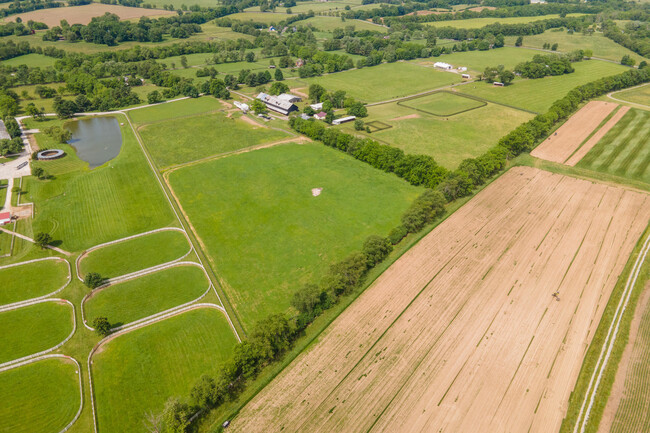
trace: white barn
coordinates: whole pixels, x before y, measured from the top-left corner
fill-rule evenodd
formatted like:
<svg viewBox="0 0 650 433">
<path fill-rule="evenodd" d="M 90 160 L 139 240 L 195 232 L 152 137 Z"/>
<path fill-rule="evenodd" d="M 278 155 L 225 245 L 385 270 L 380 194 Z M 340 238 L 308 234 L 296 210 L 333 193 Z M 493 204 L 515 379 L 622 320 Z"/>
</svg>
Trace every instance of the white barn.
<svg viewBox="0 0 650 433">
<path fill-rule="evenodd" d="M 442 69 L 449 70 L 453 69 L 453 66 L 450 64 L 443 62 L 435 62 L 434 65 L 434 67 Z"/>
</svg>

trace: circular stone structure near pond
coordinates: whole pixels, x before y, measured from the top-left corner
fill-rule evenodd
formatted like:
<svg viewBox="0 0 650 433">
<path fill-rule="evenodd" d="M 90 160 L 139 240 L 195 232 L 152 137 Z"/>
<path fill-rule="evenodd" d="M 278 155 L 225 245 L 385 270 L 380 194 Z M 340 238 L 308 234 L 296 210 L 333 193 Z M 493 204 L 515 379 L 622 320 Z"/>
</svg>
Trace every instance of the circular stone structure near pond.
<svg viewBox="0 0 650 433">
<path fill-rule="evenodd" d="M 37 155 L 37 159 L 40 160 L 52 160 L 60 158 L 64 156 L 64 151 L 59 149 L 45 149 L 47 150 L 40 151 Z"/>
</svg>

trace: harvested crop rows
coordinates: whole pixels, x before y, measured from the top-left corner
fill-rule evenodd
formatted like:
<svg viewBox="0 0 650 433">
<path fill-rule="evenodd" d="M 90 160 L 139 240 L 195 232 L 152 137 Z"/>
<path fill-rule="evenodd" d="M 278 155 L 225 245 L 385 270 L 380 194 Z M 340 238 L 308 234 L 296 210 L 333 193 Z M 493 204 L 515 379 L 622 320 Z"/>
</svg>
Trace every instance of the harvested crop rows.
<svg viewBox="0 0 650 433">
<path fill-rule="evenodd" d="M 511 169 L 440 225 L 397 261 L 322 334 L 318 344 L 300 356 L 242 410 L 232 423 L 232 431 L 258 432 L 337 431 L 463 432 L 492 431 L 545 432 L 558 430 L 587 346 L 620 273 L 650 217 L 650 197 L 644 194 L 524 167 Z M 560 301 L 551 296 L 558 290 Z"/>
<path fill-rule="evenodd" d="M 618 106 L 618 104 L 599 101 L 591 101 L 583 107 L 576 113 L 550 137 L 531 152 L 531 156 L 559 163 L 565 163 L 576 151 L 580 146 L 607 116 Z"/>
</svg>

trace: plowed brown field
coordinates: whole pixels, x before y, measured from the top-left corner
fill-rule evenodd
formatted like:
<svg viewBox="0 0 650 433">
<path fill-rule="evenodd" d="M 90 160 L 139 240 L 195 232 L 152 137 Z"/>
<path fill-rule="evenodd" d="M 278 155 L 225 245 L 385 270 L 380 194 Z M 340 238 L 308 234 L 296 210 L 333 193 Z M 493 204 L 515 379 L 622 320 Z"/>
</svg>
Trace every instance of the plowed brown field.
<svg viewBox="0 0 650 433">
<path fill-rule="evenodd" d="M 122 20 L 137 18 L 144 16 L 153 17 L 176 14 L 177 12 L 158 9 L 153 9 L 141 8 L 95 3 L 86 5 L 37 10 L 7 17 L 5 21 L 14 21 L 16 17 L 20 17 L 24 23 L 30 20 L 44 23 L 51 27 L 58 26 L 61 20 L 65 19 L 70 24 L 89 24 L 92 18 L 101 16 L 108 12 L 109 13 L 118 15 Z"/>
<path fill-rule="evenodd" d="M 614 285 L 650 217 L 650 195 L 522 167 L 508 171 L 440 225 L 403 256 L 331 324 L 315 344 L 292 363 L 242 410 L 230 425 L 233 432 L 547 432 L 558 431 L 586 349 Z M 551 295 L 559 290 L 559 302 Z"/>
<path fill-rule="evenodd" d="M 578 111 L 551 136 L 534 149 L 531 153 L 532 156 L 543 159 L 559 163 L 565 163 L 584 141 L 597 127 L 619 104 L 599 101 L 591 101 Z"/>
</svg>

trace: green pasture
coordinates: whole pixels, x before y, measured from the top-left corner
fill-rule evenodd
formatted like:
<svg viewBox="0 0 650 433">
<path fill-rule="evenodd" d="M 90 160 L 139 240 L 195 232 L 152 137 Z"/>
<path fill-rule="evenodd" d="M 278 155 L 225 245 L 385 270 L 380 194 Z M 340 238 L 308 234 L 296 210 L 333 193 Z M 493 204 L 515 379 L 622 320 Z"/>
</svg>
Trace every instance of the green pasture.
<svg viewBox="0 0 650 433">
<path fill-rule="evenodd" d="M 34 232 L 49 232 L 64 250 L 79 251 L 91 246 L 153 229 L 170 225 L 174 221 L 171 210 L 125 118 L 119 116 L 118 121 L 124 124 L 121 128 L 123 142 L 119 156 L 100 167 L 90 170 L 86 168 L 59 175 L 47 180 L 39 180 L 34 177 L 26 177 L 23 187 L 25 194 L 23 200 L 35 203 Z M 61 122 L 53 120 L 38 123 L 41 129 Z M 39 133 L 35 138 L 40 142 L 45 134 Z M 44 168 L 48 171 L 46 163 L 42 162 Z"/>
<path fill-rule="evenodd" d="M 460 19 L 445 21 L 437 21 L 426 23 L 424 24 L 439 27 L 449 27 L 469 29 L 474 29 L 483 27 L 487 25 L 498 23 L 503 24 L 521 24 L 544 20 L 548 19 L 559 18 L 559 15 L 555 14 L 548 15 L 525 17 L 493 17 L 464 19 Z M 581 16 L 584 14 L 567 14 L 567 17 L 574 17 Z"/>
<path fill-rule="evenodd" d="M 560 76 L 551 76 L 538 79 L 515 79 L 512 84 L 505 87 L 498 87 L 486 82 L 477 82 L 457 87 L 460 92 L 483 98 L 489 101 L 493 101 L 541 113 L 546 112 L 553 102 L 563 97 L 573 88 L 606 76 L 615 75 L 625 71 L 626 67 L 608 62 L 591 60 L 572 64 L 576 72 Z"/>
<path fill-rule="evenodd" d="M 186 397 L 194 384 L 203 374 L 216 375 L 222 362 L 229 356 L 236 342 L 235 336 L 223 314 L 213 309 L 197 309 L 122 335 L 104 345 L 93 357 L 92 370 L 99 430 L 103 433 L 117 433 L 141 431 L 145 414 L 149 412 L 159 413 L 168 398 L 173 396 Z"/>
<path fill-rule="evenodd" d="M 375 102 L 409 95 L 450 85 L 461 81 L 460 75 L 441 71 L 407 62 L 396 62 L 360 69 L 342 72 L 301 80 L 307 88 L 310 84 L 317 83 L 331 91 L 342 90 L 346 91 L 349 96 L 365 102 Z"/>
<path fill-rule="evenodd" d="M 148 107 L 131 110 L 127 113 L 133 122 L 140 125 L 148 123 L 161 122 L 167 120 L 174 119 L 201 114 L 214 112 L 225 108 L 216 98 L 204 96 L 204 97 L 183 99 L 171 102 L 158 104 Z"/>
<path fill-rule="evenodd" d="M 334 12 L 340 12 L 345 11 L 345 7 L 349 5 L 352 10 L 360 9 L 362 6 L 360 0 L 346 0 L 342 1 L 329 1 L 325 2 L 319 1 L 301 1 L 296 4 L 298 5 L 290 7 L 292 14 L 305 13 L 313 10 L 315 13 Z M 253 6 L 245 9 L 245 12 L 260 12 L 260 6 Z M 287 8 L 281 7 L 277 7 L 275 11 L 277 13 L 286 13 Z M 365 6 L 372 6 L 376 8 L 380 7 L 379 3 Z"/>
<path fill-rule="evenodd" d="M 63 341 L 71 332 L 73 328 L 72 320 L 72 309 L 68 304 L 55 302 L 44 302 L 0 313 L 0 364 L 48 349 Z"/>
<path fill-rule="evenodd" d="M 70 361 L 59 359 L 46 359 L 0 373 L 0 417 L 0 433 L 56 433 L 62 430 L 74 417 L 80 406 L 79 383 L 76 365 Z"/>
<path fill-rule="evenodd" d="M 39 167 L 43 169 L 50 175 L 55 177 L 68 173 L 88 170 L 88 163 L 82 160 L 78 157 L 74 148 L 70 145 L 66 143 L 60 143 L 43 133 L 37 135 L 37 141 L 40 149 L 50 149 L 54 148 L 63 150 L 65 153 L 63 157 L 58 159 L 49 161 L 37 160 L 32 161 L 32 168 Z M 23 120 L 26 127 L 32 129 L 44 129 L 55 124 L 61 126 L 65 125 L 65 123 L 57 120 L 38 121 L 31 119 L 27 119 Z"/>
<path fill-rule="evenodd" d="M 2 61 L 5 66 L 14 66 L 25 65 L 29 67 L 39 67 L 44 68 L 49 66 L 53 66 L 57 59 L 40 54 L 32 53 L 24 55 L 5 60 Z"/>
<path fill-rule="evenodd" d="M 361 248 L 366 237 L 372 234 L 386 235 L 399 223 L 401 215 L 421 190 L 410 185 L 391 174 L 383 173 L 340 152 L 319 144 L 288 144 L 232 156 L 180 169 L 170 174 L 170 182 L 180 202 L 205 246 L 218 274 L 223 278 L 225 290 L 247 330 L 257 320 L 271 313 L 287 310 L 293 292 L 305 283 L 318 282 L 332 263 Z M 324 188 L 318 197 L 312 196 L 311 188 Z"/>
<path fill-rule="evenodd" d="M 91 251 L 80 262 L 80 271 L 81 277 L 89 272 L 96 272 L 106 278 L 112 278 L 145 269 L 177 259 L 189 252 L 190 247 L 184 234 L 175 230 L 158 232 L 110 245 Z"/>
<path fill-rule="evenodd" d="M 634 58 L 638 64 L 643 58 L 637 54 L 607 38 L 601 33 L 594 33 L 590 35 L 584 35 L 581 33 L 568 34 L 566 30 L 558 31 L 548 30 L 541 34 L 535 35 L 524 36 L 523 41 L 523 47 L 529 47 L 541 49 L 545 43 L 553 44 L 558 43 L 558 52 L 569 52 L 580 49 L 584 50 L 588 49 L 592 50 L 594 57 L 602 58 L 619 62 L 623 55 L 627 54 Z M 513 45 L 518 37 L 510 36 L 505 38 L 507 45 Z"/>
<path fill-rule="evenodd" d="M 449 169 L 455 169 L 464 159 L 477 157 L 496 144 L 499 139 L 520 124 L 531 119 L 533 115 L 526 112 L 490 103 L 483 107 L 448 117 L 439 117 L 416 111 L 403 105 L 418 104 L 419 99 L 412 99 L 399 103 L 392 103 L 369 107 L 369 117 L 363 120 L 369 122 L 377 120 L 392 126 L 392 128 L 370 133 L 360 133 L 372 139 L 401 148 L 408 154 L 426 154 L 432 156 L 440 164 Z M 346 132 L 359 134 L 349 124 L 344 126 Z M 432 96 L 426 96 L 421 100 L 429 101 Z M 454 96 L 449 94 L 446 99 Z"/>
<path fill-rule="evenodd" d="M 228 17 L 234 20 L 247 21 L 251 21 L 263 23 L 268 24 L 276 24 L 280 22 L 285 20 L 291 16 L 285 13 L 261 12 L 242 12 L 234 14 L 228 15 Z"/>
<path fill-rule="evenodd" d="M 483 51 L 476 51 L 456 52 L 432 58 L 413 60 L 414 63 L 430 66 L 439 61 L 448 63 L 456 67 L 465 66 L 470 71 L 481 73 L 488 67 L 497 66 L 502 65 L 508 69 L 512 69 L 519 63 L 531 60 L 534 55 L 540 53 L 533 50 L 506 47 Z"/>
<path fill-rule="evenodd" d="M 120 326 L 189 302 L 201 296 L 209 287 L 209 283 L 202 269 L 194 266 L 177 266 L 111 286 L 100 290 L 85 302 L 84 307 L 87 319 L 91 325 L 95 317 L 107 317 L 112 326 Z"/>
<path fill-rule="evenodd" d="M 647 84 L 643 86 L 615 93 L 613 96 L 618 99 L 633 103 L 641 104 L 643 105 L 650 106 L 650 85 Z"/>
<path fill-rule="evenodd" d="M 293 25 L 311 25 L 323 32 L 331 32 L 337 28 L 344 28 L 348 26 L 353 26 L 357 31 L 364 30 L 377 31 L 375 32 L 385 33 L 389 30 L 387 28 L 367 21 L 357 20 L 348 20 L 342 21 L 341 17 L 319 16 L 314 17 L 304 20 L 298 21 Z"/>
<path fill-rule="evenodd" d="M 214 113 L 153 124 L 140 128 L 139 132 L 147 147 L 159 167 L 162 168 L 197 160 L 205 157 L 228 152 L 263 143 L 276 141 L 290 137 L 287 133 L 273 129 L 261 124 L 254 126 L 241 119 L 241 113 L 236 113 L 231 118 L 221 113 Z"/>
<path fill-rule="evenodd" d="M 44 99 L 39 97 L 35 91 L 37 85 L 25 85 L 21 86 L 12 87 L 12 91 L 16 92 L 19 96 L 19 106 L 22 114 L 24 114 L 25 109 L 31 102 L 38 108 L 42 109 L 46 113 L 50 113 L 54 112 L 53 106 L 54 98 L 48 98 Z M 62 83 L 49 83 L 42 86 L 44 86 L 53 88 L 58 90 L 58 89 L 66 84 Z M 61 98 L 68 100 L 73 100 L 75 96 L 66 93 Z"/>
<path fill-rule="evenodd" d="M 466 98 L 450 92 L 437 92 L 425 96 L 400 102 L 399 105 L 419 111 L 443 117 L 446 116 L 451 116 L 482 107 L 486 105 L 484 102 L 469 98 Z"/>
<path fill-rule="evenodd" d="M 650 183 L 650 112 L 631 108 L 619 121 L 587 154 L 577 165 L 577 167 L 586 168 L 619 176 Z"/>
<path fill-rule="evenodd" d="M 0 305 L 8 304 L 38 297 L 56 291 L 66 283 L 68 274 L 68 268 L 65 263 L 57 260 L 45 260 L 0 270 Z"/>
</svg>

